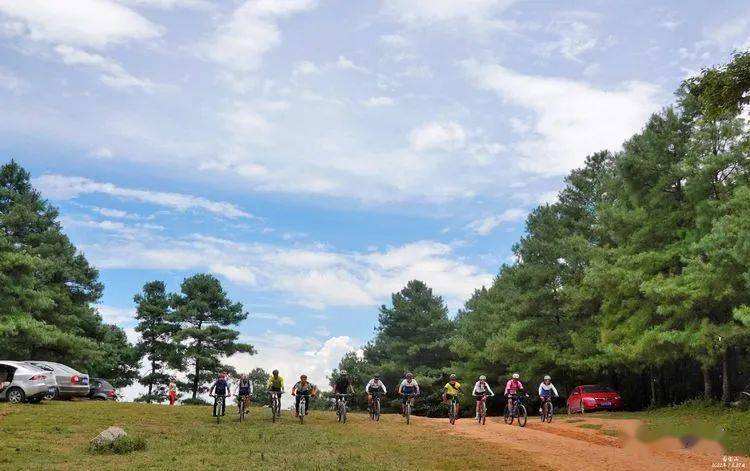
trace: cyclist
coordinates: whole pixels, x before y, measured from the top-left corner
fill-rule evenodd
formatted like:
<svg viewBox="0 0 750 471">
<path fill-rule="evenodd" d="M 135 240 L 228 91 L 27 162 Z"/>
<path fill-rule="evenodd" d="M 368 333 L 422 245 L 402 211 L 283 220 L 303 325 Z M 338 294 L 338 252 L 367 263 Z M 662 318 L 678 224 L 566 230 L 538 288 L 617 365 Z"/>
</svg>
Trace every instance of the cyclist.
<svg viewBox="0 0 750 471">
<path fill-rule="evenodd" d="M 517 373 L 513 373 L 511 379 L 507 381 L 505 388 L 504 394 L 508 401 L 508 409 L 512 411 L 513 405 L 513 399 L 520 391 L 524 391 L 524 387 L 520 380 L 520 375 Z M 528 396 L 528 394 L 525 395 Z"/>
<path fill-rule="evenodd" d="M 552 396 L 559 397 L 558 393 L 554 385 L 552 384 L 550 375 L 545 375 L 542 383 L 540 383 L 538 391 L 541 401 L 539 412 L 541 414 L 544 403 L 550 400 Z"/>
<path fill-rule="evenodd" d="M 307 375 L 300 375 L 300 380 L 293 387 L 291 392 L 292 396 L 295 396 L 295 417 L 299 417 L 299 407 L 301 400 L 305 400 L 305 415 L 308 415 L 310 396 L 315 394 L 313 386 L 307 379 Z"/>
<path fill-rule="evenodd" d="M 367 393 L 368 401 L 368 409 L 372 411 L 372 402 L 374 394 L 386 395 L 386 388 L 384 384 L 380 379 L 380 374 L 375 374 L 372 379 L 370 379 L 365 388 Z"/>
<path fill-rule="evenodd" d="M 398 392 L 402 397 L 401 414 L 405 416 L 405 407 L 406 403 L 410 398 L 410 396 L 414 396 L 419 394 L 420 388 L 417 382 L 414 378 L 412 373 L 407 372 L 404 381 L 403 379 L 399 386 Z"/>
<path fill-rule="evenodd" d="M 284 392 L 284 378 L 279 375 L 279 371 L 276 369 L 272 371 L 272 374 L 269 378 L 267 384 L 267 389 L 269 392 L 269 394 L 276 394 L 280 402 L 281 393 Z"/>
<path fill-rule="evenodd" d="M 481 375 L 476 383 L 475 383 L 472 394 L 475 398 L 477 402 L 476 414 L 476 418 L 479 419 L 479 414 L 480 402 L 485 401 L 488 396 L 494 396 L 494 393 L 491 389 L 489 385 L 486 381 L 486 375 Z"/>
<path fill-rule="evenodd" d="M 226 373 L 220 372 L 217 379 L 210 387 L 209 391 L 209 395 L 217 398 L 217 401 L 220 399 L 222 402 L 222 417 L 224 414 L 226 402 L 226 397 L 232 396 L 229 392 L 229 384 L 226 378 Z M 217 403 L 215 402 L 213 411 L 216 416 L 216 409 Z"/>
<path fill-rule="evenodd" d="M 340 398 L 341 400 L 340 394 L 353 394 L 354 391 L 351 379 L 348 374 L 346 370 L 340 370 L 339 376 L 335 381 L 333 389 L 335 401 L 335 410 L 338 410 L 339 404 Z"/>
<path fill-rule="evenodd" d="M 248 378 L 247 374 L 244 373 L 240 375 L 240 379 L 236 386 L 235 395 L 238 399 L 238 401 L 244 403 L 244 407 L 246 411 L 249 405 L 251 396 L 253 392 L 253 387 L 252 383 Z M 239 413 L 239 407 L 238 409 L 238 415 Z"/>
<path fill-rule="evenodd" d="M 457 382 L 457 378 L 455 374 L 451 374 L 449 378 L 449 382 L 444 386 L 443 391 L 443 401 L 452 403 L 453 399 L 458 397 L 459 394 L 462 393 L 461 384 Z M 457 418 L 459 414 L 460 410 L 460 405 L 459 407 L 457 403 L 456 418 Z"/>
</svg>

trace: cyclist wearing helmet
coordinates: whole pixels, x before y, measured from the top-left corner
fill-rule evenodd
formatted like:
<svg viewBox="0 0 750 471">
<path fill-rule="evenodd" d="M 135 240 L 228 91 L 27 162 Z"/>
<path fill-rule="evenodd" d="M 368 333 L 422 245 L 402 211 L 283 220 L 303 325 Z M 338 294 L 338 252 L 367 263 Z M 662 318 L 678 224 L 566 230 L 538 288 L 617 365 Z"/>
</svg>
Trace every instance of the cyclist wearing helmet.
<svg viewBox="0 0 750 471">
<path fill-rule="evenodd" d="M 507 381 L 505 388 L 504 394 L 508 400 L 508 408 L 512 410 L 513 404 L 513 397 L 520 393 L 519 392 L 524 390 L 524 387 L 520 380 L 520 375 L 517 373 L 513 373 L 512 378 Z"/>
<path fill-rule="evenodd" d="M 399 384 L 398 392 L 402 397 L 401 412 L 403 416 L 405 412 L 405 403 L 409 400 L 411 396 L 415 396 L 419 394 L 420 390 L 419 386 L 417 382 L 414 378 L 412 373 L 408 372 L 404 380 Z"/>
<path fill-rule="evenodd" d="M 455 398 L 462 392 L 461 385 L 457 380 L 456 374 L 451 374 L 449 378 L 449 382 L 444 386 L 443 391 L 443 402 L 451 402 Z M 458 416 L 460 411 L 460 406 L 457 406 L 456 416 Z"/>
<path fill-rule="evenodd" d="M 479 407 L 481 402 L 486 400 L 487 396 L 495 396 L 489 385 L 486 381 L 486 375 L 481 375 L 478 380 L 475 384 L 472 394 L 475 398 L 477 402 L 477 419 L 479 416 Z"/>
<path fill-rule="evenodd" d="M 340 398 L 339 394 L 352 394 L 354 391 L 352 383 L 347 371 L 342 369 L 340 370 L 338 378 L 335 381 L 333 389 L 335 401 L 336 410 L 338 409 L 338 405 Z"/>
<path fill-rule="evenodd" d="M 373 394 L 379 394 L 383 395 L 386 394 L 386 388 L 384 384 L 380 379 L 380 374 L 375 374 L 372 379 L 368 382 L 365 388 L 367 393 L 368 401 L 368 409 L 371 409 L 372 403 Z"/>
<path fill-rule="evenodd" d="M 272 375 L 269 377 L 267 385 L 267 391 L 269 392 L 269 396 L 276 395 L 280 401 L 281 395 L 284 391 L 284 378 L 279 375 L 279 371 L 276 369 L 272 371 Z"/>
<path fill-rule="evenodd" d="M 541 415 L 542 410 L 542 406 L 545 402 L 550 400 L 552 396 L 559 397 L 558 393 L 555 387 L 551 382 L 551 375 L 545 375 L 542 383 L 540 383 L 538 391 L 541 401 L 539 411 Z"/>
<path fill-rule="evenodd" d="M 292 396 L 295 396 L 295 417 L 299 417 L 299 407 L 301 400 L 305 400 L 305 415 L 307 415 L 309 410 L 309 404 L 310 396 L 317 394 L 312 384 L 307 380 L 307 376 L 303 374 L 300 377 L 300 381 L 294 385 L 291 392 Z"/>
<path fill-rule="evenodd" d="M 251 396 L 253 392 L 253 384 L 248 378 L 246 373 L 241 374 L 240 379 L 236 386 L 235 395 L 239 401 L 244 402 L 244 406 L 246 410 L 249 405 Z M 239 414 L 239 407 L 238 412 Z"/>
</svg>

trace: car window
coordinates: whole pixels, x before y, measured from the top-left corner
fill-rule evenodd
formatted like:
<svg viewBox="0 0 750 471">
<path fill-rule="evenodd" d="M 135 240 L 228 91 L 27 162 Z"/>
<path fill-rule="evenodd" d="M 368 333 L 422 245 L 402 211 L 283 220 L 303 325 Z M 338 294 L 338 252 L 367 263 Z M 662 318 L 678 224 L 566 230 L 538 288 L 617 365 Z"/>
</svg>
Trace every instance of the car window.
<svg viewBox="0 0 750 471">
<path fill-rule="evenodd" d="M 587 386 L 583 387 L 584 392 L 589 393 L 601 393 L 608 392 L 606 393 L 614 392 L 614 390 L 608 387 L 599 385 L 591 385 Z"/>
<path fill-rule="evenodd" d="M 53 372 L 54 370 L 51 366 L 41 363 L 32 362 L 28 362 L 28 364 L 32 366 L 42 370 L 45 371 Z"/>
<path fill-rule="evenodd" d="M 65 365 L 57 363 L 52 363 L 56 368 L 67 373 L 71 374 L 76 374 L 79 373 L 75 370 Z"/>
</svg>

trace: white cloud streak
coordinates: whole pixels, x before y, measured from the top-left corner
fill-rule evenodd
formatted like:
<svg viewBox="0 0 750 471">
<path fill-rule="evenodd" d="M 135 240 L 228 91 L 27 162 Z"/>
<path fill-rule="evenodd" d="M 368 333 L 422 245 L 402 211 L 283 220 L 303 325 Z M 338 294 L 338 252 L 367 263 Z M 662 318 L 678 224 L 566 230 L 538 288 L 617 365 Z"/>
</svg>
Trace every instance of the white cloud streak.
<svg viewBox="0 0 750 471">
<path fill-rule="evenodd" d="M 227 202 L 215 201 L 200 197 L 178 193 L 162 192 L 119 187 L 111 183 L 98 182 L 84 177 L 68 176 L 53 174 L 46 174 L 35 179 L 35 184 L 44 195 L 52 199 L 63 200 L 74 199 L 86 194 L 105 194 L 116 198 L 167 207 L 178 211 L 197 210 L 205 211 L 214 215 L 231 219 L 240 218 L 249 218 L 253 216 L 235 205 Z"/>
</svg>

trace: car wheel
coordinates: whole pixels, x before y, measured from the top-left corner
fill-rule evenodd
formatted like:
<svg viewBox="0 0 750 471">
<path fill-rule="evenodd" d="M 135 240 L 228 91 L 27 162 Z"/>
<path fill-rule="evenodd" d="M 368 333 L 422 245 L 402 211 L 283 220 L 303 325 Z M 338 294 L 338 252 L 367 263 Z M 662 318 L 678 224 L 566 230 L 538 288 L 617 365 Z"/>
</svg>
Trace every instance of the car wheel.
<svg viewBox="0 0 750 471">
<path fill-rule="evenodd" d="M 571 410 L 570 404 L 566 404 L 566 408 L 567 412 L 568 415 L 572 415 L 573 413 L 572 408 Z"/>
<path fill-rule="evenodd" d="M 106 399 L 106 398 L 101 396 L 97 396 L 93 398 L 96 400 L 103 401 L 107 400 Z"/>
<path fill-rule="evenodd" d="M 580 409 L 580 413 L 583 414 L 585 413 L 585 410 L 584 405 L 582 400 L 579 405 Z"/>
<path fill-rule="evenodd" d="M 53 400 L 58 398 L 59 394 L 59 392 L 57 388 L 54 388 L 53 392 L 52 393 L 48 393 L 44 398 L 46 400 Z"/>
<path fill-rule="evenodd" d="M 24 402 L 25 398 L 25 394 L 23 390 L 17 387 L 12 387 L 14 388 L 9 389 L 7 393 L 6 397 L 9 403 L 14 404 L 18 404 Z"/>
</svg>

